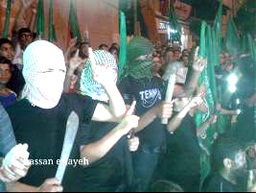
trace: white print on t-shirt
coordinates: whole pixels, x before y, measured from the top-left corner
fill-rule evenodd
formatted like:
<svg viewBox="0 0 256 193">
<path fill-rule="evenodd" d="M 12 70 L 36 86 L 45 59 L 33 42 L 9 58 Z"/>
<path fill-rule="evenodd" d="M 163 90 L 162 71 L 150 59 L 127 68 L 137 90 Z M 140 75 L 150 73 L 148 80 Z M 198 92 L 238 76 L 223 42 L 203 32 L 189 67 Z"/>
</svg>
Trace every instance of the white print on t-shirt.
<svg viewBox="0 0 256 193">
<path fill-rule="evenodd" d="M 162 98 L 161 93 L 159 89 L 152 89 L 150 90 L 142 91 L 138 94 L 140 94 L 140 98 L 142 102 L 142 106 L 145 108 L 150 108 L 154 106 L 157 101 L 162 100 Z"/>
</svg>

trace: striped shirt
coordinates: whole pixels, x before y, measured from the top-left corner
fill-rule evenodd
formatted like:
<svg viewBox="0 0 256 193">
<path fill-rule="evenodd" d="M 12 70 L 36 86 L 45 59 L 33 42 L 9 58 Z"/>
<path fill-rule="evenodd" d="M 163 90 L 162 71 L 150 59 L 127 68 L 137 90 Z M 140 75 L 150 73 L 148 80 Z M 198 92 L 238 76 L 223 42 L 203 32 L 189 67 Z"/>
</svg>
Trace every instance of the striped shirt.
<svg viewBox="0 0 256 193">
<path fill-rule="evenodd" d="M 16 145 L 16 139 L 15 139 L 12 127 L 11 122 L 8 115 L 1 104 L 0 105 L 0 156 L 3 157 Z M 5 190 L 4 186 L 0 181 L 0 192 L 5 192 Z"/>
</svg>

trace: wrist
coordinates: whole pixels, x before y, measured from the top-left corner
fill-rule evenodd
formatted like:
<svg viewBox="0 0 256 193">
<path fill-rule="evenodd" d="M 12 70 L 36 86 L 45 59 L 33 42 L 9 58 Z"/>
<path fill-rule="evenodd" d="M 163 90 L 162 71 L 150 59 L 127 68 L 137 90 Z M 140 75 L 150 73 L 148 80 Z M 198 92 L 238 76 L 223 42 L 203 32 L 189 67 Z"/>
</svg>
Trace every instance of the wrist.
<svg viewBox="0 0 256 193">
<path fill-rule="evenodd" d="M 73 76 L 75 71 L 75 69 L 71 68 L 70 67 L 67 73 L 68 76 Z"/>
</svg>

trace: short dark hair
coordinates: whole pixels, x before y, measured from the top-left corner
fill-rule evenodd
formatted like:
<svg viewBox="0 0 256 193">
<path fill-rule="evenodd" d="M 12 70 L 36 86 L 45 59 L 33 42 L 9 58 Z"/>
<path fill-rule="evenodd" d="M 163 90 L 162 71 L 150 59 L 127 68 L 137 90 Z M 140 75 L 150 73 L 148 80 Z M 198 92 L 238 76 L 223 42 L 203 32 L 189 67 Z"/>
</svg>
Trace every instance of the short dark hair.
<svg viewBox="0 0 256 193">
<path fill-rule="evenodd" d="M 117 51 L 118 55 L 119 53 L 119 49 L 117 47 L 113 46 L 109 49 L 110 54 L 111 53 L 113 52 L 111 51 Z"/>
<path fill-rule="evenodd" d="M 9 39 L 5 38 L 1 38 L 0 41 L 0 47 L 4 44 L 8 44 L 12 46 L 14 50 L 14 47 L 12 43 Z"/>
<path fill-rule="evenodd" d="M 211 165 L 212 171 L 218 172 L 219 171 L 223 169 L 224 167 L 223 161 L 227 158 L 234 160 L 237 153 L 243 149 L 242 145 L 236 140 L 235 139 L 225 135 L 220 137 L 216 140 L 216 141 L 213 146 L 211 158 Z"/>
<path fill-rule="evenodd" d="M 1 56 L 0 57 L 0 64 L 8 64 L 11 69 L 12 66 L 12 62 L 6 58 Z"/>
<path fill-rule="evenodd" d="M 31 33 L 31 35 L 33 35 L 31 30 L 28 28 L 21 28 L 18 32 L 18 37 L 20 38 L 23 33 Z"/>
<path fill-rule="evenodd" d="M 99 47 L 100 51 L 101 50 L 105 47 L 108 48 L 108 45 L 106 44 L 100 44 Z"/>
</svg>

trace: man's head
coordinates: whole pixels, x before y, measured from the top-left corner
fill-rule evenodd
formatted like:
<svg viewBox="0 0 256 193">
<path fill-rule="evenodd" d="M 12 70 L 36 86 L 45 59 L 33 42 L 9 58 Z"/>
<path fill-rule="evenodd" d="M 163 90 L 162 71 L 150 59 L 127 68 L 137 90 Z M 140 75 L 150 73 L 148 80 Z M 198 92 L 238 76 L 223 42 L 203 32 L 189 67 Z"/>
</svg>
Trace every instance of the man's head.
<svg viewBox="0 0 256 193">
<path fill-rule="evenodd" d="M 115 58 L 118 63 L 119 60 L 119 50 L 116 46 L 112 46 L 109 50 L 109 51 Z"/>
<path fill-rule="evenodd" d="M 99 46 L 99 50 L 103 50 L 108 51 L 109 48 L 107 44 L 100 44 Z"/>
<path fill-rule="evenodd" d="M 246 156 L 245 151 L 244 151 L 242 146 L 234 139 L 230 138 L 226 136 L 221 136 L 215 143 L 213 146 L 211 161 L 212 170 L 218 172 L 220 172 L 225 171 L 234 176 L 239 176 L 243 174 L 246 169 Z"/>
<path fill-rule="evenodd" d="M 42 40 L 38 40 L 30 44 L 25 51 L 23 56 L 24 62 L 23 75 L 26 83 L 25 87 L 23 91 L 23 97 L 27 98 L 30 102 L 32 104 L 43 109 L 49 109 L 53 108 L 58 104 L 63 91 L 64 81 L 66 73 L 66 69 L 64 57 L 62 50 L 53 44 L 47 41 Z"/>
<path fill-rule="evenodd" d="M 18 32 L 18 39 L 22 50 L 25 50 L 27 46 L 31 43 L 32 43 L 33 39 L 33 34 L 29 28 L 21 28 Z"/>
<path fill-rule="evenodd" d="M 127 48 L 127 52 L 128 74 L 134 78 L 137 79 L 151 79 L 153 76 L 152 69 L 153 71 L 153 45 L 148 39 L 141 37 L 136 37 L 128 44 Z"/>
<path fill-rule="evenodd" d="M 183 55 L 182 58 L 181 58 L 185 67 L 188 67 L 189 63 L 189 56 L 187 55 Z"/>
<path fill-rule="evenodd" d="M 108 96 L 105 90 L 102 86 L 102 85 L 95 81 L 93 77 L 93 68 L 91 60 L 87 60 L 85 67 L 81 75 L 80 86 L 79 90 L 82 95 L 86 95 L 89 96 L 95 100 L 106 102 L 109 100 Z M 102 70 L 109 69 L 110 69 L 112 81 L 117 83 L 118 71 L 117 63 L 113 55 L 106 51 L 102 50 L 97 50 L 93 52 L 96 65 L 99 66 L 104 67 L 106 68 Z"/>
<path fill-rule="evenodd" d="M 162 64 L 161 59 L 157 56 L 156 55 L 153 59 L 154 65 L 154 69 L 152 70 L 156 73 L 158 73 L 161 68 L 162 68 Z"/>
<path fill-rule="evenodd" d="M 174 61 L 174 51 L 172 47 L 168 47 L 165 53 L 166 64 L 168 64 Z"/>
<path fill-rule="evenodd" d="M 14 59 L 14 54 L 15 56 L 14 49 L 12 42 L 10 40 L 3 38 L 1 39 L 0 40 L 0 56 L 2 56 L 6 58 L 11 61 Z"/>
<path fill-rule="evenodd" d="M 88 51 L 90 46 L 89 43 L 90 42 L 82 42 L 81 44 L 80 42 L 79 49 L 79 57 L 82 57 L 80 58 L 85 59 L 89 57 L 89 51 Z"/>
<path fill-rule="evenodd" d="M 10 81 L 12 73 L 11 75 L 11 65 L 12 65 L 10 60 L 9 60 L 4 57 L 0 57 L 0 84 L 3 85 L 7 84 Z"/>
</svg>

